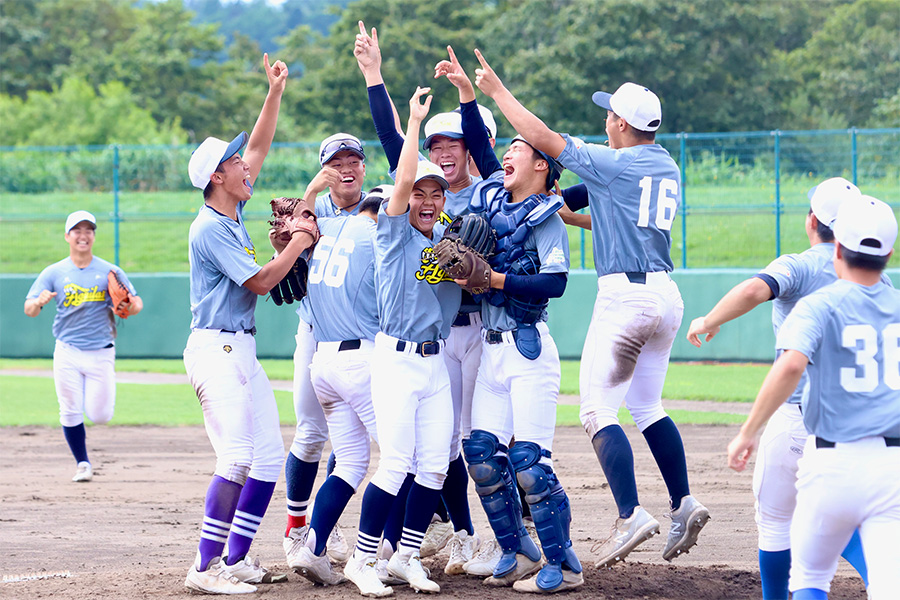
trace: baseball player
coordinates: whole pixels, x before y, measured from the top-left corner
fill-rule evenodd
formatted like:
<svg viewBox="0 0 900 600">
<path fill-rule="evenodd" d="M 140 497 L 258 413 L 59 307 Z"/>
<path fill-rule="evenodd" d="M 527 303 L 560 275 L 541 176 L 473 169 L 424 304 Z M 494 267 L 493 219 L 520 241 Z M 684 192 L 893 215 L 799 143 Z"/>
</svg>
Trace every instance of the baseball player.
<svg viewBox="0 0 900 600">
<path fill-rule="evenodd" d="M 360 205 L 359 214 L 344 218 L 326 218 L 319 221 L 321 236 L 309 261 L 308 304 L 316 347 L 310 366 L 311 381 L 326 418 L 336 458 L 336 466 L 318 491 L 306 541 L 295 560 L 295 569 L 315 583 L 335 585 L 344 581 L 344 577 L 332 569 L 331 562 L 325 554 L 327 537 L 366 474 L 370 456 L 369 438 L 377 439 L 370 387 L 370 362 L 378 329 L 378 317 L 375 285 L 374 244 L 376 215 L 386 196 L 384 190 L 368 194 Z"/>
<path fill-rule="evenodd" d="M 481 322 L 479 305 L 468 292 L 463 292 L 460 309 L 454 320 L 442 354 L 450 377 L 453 406 L 453 433 L 448 451 L 450 464 L 442 491 L 442 500 L 453 526 L 446 526 L 439 520 L 430 526 L 422 547 L 422 557 L 434 554 L 449 543 L 450 555 L 444 570 L 448 575 L 465 573 L 465 564 L 474 558 L 482 542 L 472 524 L 467 494 L 468 478 L 461 450 L 461 440 L 471 432 L 471 406 L 475 380 L 481 357 Z M 429 160 L 440 168 L 449 186 L 445 193 L 445 203 L 440 218 L 445 226 L 458 216 L 466 213 L 475 184 L 482 178 L 470 174 L 470 159 L 461 128 L 461 118 L 458 112 L 436 114 L 426 122 L 424 146 Z M 404 139 L 397 123 L 396 114 L 381 75 L 381 56 L 377 32 L 374 27 L 370 35 L 360 20 L 354 50 L 358 65 L 365 78 L 373 120 L 392 172 L 396 169 Z M 491 141 L 496 136 L 496 126 L 489 110 L 480 106 Z"/>
<path fill-rule="evenodd" d="M 730 290 L 707 315 L 693 319 L 686 338 L 698 348 L 701 344 L 700 336 L 705 334 L 706 341 L 712 340 L 723 324 L 748 312 L 760 304 L 772 300 L 772 322 L 776 337 L 786 317 L 801 298 L 837 280 L 833 262 L 834 238 L 832 228 L 839 206 L 845 201 L 857 199 L 862 195 L 857 187 L 842 177 L 836 177 L 824 181 L 809 191 L 810 211 L 806 218 L 805 227 L 811 248 L 800 254 L 782 255 L 757 275 Z M 797 464 L 807 437 L 800 408 L 803 397 L 808 392 L 807 377 L 805 373 L 788 400 L 769 421 L 760 442 L 760 450 L 754 469 L 754 494 L 756 498 L 756 519 L 759 531 L 759 558 L 763 599 L 788 599 L 788 578 L 790 566 L 790 525 L 796 502 L 796 482 Z M 865 565 L 858 534 L 854 536 L 843 554 L 866 580 Z"/>
<path fill-rule="evenodd" d="M 460 290 L 433 261 L 433 245 L 442 228 L 436 230 L 447 184 L 440 169 L 428 162 L 416 160 L 420 126 L 432 101 L 430 95 L 420 102 L 430 89 L 418 87 L 410 100 L 409 123 L 401 153 L 394 190 L 388 203 L 380 210 L 376 231 L 376 287 L 378 291 L 379 332 L 375 335 L 375 351 L 372 356 L 371 387 L 380 451 L 380 463 L 364 494 L 356 548 L 343 573 L 358 586 L 363 595 L 383 596 L 392 593 L 378 578 L 375 569 L 376 551 L 391 505 L 415 459 L 416 476 L 409 493 L 402 536 L 397 550 L 391 557 L 387 567 L 391 574 L 408 582 L 416 591 L 439 592 L 441 587 L 429 578 L 421 563 L 418 550 L 440 496 L 440 490 L 447 472 L 453 413 L 448 373 L 441 354 L 460 301 Z"/>
<path fill-rule="evenodd" d="M 285 464 L 287 500 L 287 524 L 283 544 L 288 565 L 292 568 L 298 567 L 296 561 L 308 531 L 307 515 L 309 502 L 325 442 L 328 438 L 328 429 L 325 415 L 311 383 L 309 368 L 315 349 L 308 298 L 303 298 L 297 311 L 299 318 L 294 357 L 293 396 L 297 427 Z M 361 141 L 350 133 L 336 133 L 320 143 L 319 158 L 322 168 L 308 185 L 303 197 L 306 202 L 314 206 L 317 218 L 344 217 L 357 214 L 365 193 L 362 189 L 365 172 L 365 154 Z M 337 522 L 329 535 L 328 550 L 329 556 L 339 562 L 346 561 L 350 550 Z M 329 193 L 316 197 L 327 189 Z"/>
<path fill-rule="evenodd" d="M 582 423 L 590 438 L 620 512 L 611 539 L 601 550 L 600 567 L 608 567 L 620 561 L 639 544 L 659 532 L 659 522 L 639 505 L 633 465 L 633 451 L 618 421 L 618 410 L 623 401 L 649 445 L 669 492 L 672 522 L 663 555 L 669 561 L 695 545 L 700 530 L 709 519 L 709 511 L 690 495 L 684 447 L 678 429 L 661 406 L 661 393 L 672 345 L 683 315 L 683 303 L 677 285 L 671 280 L 670 229 L 678 209 L 680 172 L 668 153 L 653 140 L 662 118 L 659 100 L 649 89 L 630 82 L 622 85 L 614 94 L 596 92 L 592 100 L 607 111 L 606 127 L 610 147 L 594 145 L 554 132 L 516 100 L 476 49 L 481 68 L 477 72 L 476 85 L 494 99 L 513 127 L 538 149 L 558 159 L 563 166 L 578 174 L 586 185 L 591 209 L 594 259 L 598 277 L 598 293 L 582 356 L 580 382 Z"/>
<path fill-rule="evenodd" d="M 449 47 L 450 59 L 437 64 L 435 76 L 446 76 L 459 89 L 462 126 L 467 144 L 480 172 L 492 175 L 476 187 L 469 209 L 486 217 L 497 233 L 497 251 L 490 260 L 489 291 L 482 299 L 483 353 L 473 399 L 471 436 L 463 441 L 463 450 L 483 505 L 503 553 L 486 585 L 511 585 L 519 592 L 553 593 L 583 585 L 582 567 L 573 550 L 569 532 L 571 512 L 566 493 L 553 470 L 551 458 L 560 375 L 559 353 L 545 323 L 548 298 L 561 296 L 565 288 L 569 263 L 567 231 L 557 212 L 563 200 L 546 194 L 554 187 L 563 168 L 519 136 L 513 140 L 500 165 L 490 147 L 475 100 L 474 88 Z M 521 486 L 548 564 L 541 568 L 541 554 L 525 531 L 513 484 L 509 477 L 511 465 Z M 522 579 L 540 569 L 531 579 Z"/>
<path fill-rule="evenodd" d="M 758 444 L 757 431 L 792 395 L 806 372 L 810 391 L 802 400 L 803 421 L 809 433 L 798 467 L 796 506 L 790 528 L 791 565 L 789 586 L 794 600 L 826 599 L 841 551 L 859 527 L 869 575 L 868 595 L 875 600 L 895 598 L 900 587 L 900 555 L 895 544 L 900 532 L 900 325 L 900 292 L 880 282 L 897 236 L 897 221 L 889 205 L 868 196 L 847 200 L 839 207 L 834 225 L 834 264 L 839 280 L 801 299 L 783 322 L 775 342 L 781 353 L 764 381 L 747 421 L 728 447 L 728 465 L 741 472 Z"/>
<path fill-rule="evenodd" d="M 114 343 L 117 334 L 115 320 L 117 310 L 125 317 L 139 313 L 144 304 L 125 274 L 119 267 L 93 255 L 92 251 L 95 239 L 96 219 L 90 212 L 80 210 L 69 214 L 65 224 L 65 238 L 70 248 L 69 257 L 49 266 L 42 271 L 29 290 L 24 305 L 25 315 L 37 318 L 45 305 L 55 299 L 57 309 L 51 330 L 56 340 L 53 358 L 54 379 L 60 410 L 60 421 L 66 441 L 77 463 L 73 482 L 90 482 L 94 473 L 86 450 L 85 414 L 94 424 L 108 423 L 113 416 L 115 402 Z M 130 292 L 130 300 L 114 307 L 108 290 L 108 275 L 112 269 Z"/>
<path fill-rule="evenodd" d="M 243 132 L 230 142 L 208 137 L 192 154 L 188 168 L 192 184 L 203 191 L 204 202 L 190 228 L 189 243 L 192 324 L 184 355 L 185 368 L 200 402 L 208 435 L 216 454 L 216 469 L 207 493 L 198 553 L 184 583 L 188 589 L 205 593 L 232 594 L 256 591 L 254 583 L 280 581 L 246 555 L 270 500 L 284 457 L 277 408 L 270 383 L 256 357 L 254 312 L 257 296 L 267 294 L 290 270 L 301 253 L 316 241 L 318 233 L 314 220 L 290 217 L 285 220 L 291 239 L 274 259 L 261 268 L 256 262 L 256 251 L 243 222 L 243 210 L 274 136 L 281 98 L 289 71 L 281 60 L 270 66 L 267 54 L 263 58 L 270 89 L 251 136 Z M 220 558 L 227 541 L 227 557 Z M 246 145 L 244 157 L 239 152 Z"/>
</svg>

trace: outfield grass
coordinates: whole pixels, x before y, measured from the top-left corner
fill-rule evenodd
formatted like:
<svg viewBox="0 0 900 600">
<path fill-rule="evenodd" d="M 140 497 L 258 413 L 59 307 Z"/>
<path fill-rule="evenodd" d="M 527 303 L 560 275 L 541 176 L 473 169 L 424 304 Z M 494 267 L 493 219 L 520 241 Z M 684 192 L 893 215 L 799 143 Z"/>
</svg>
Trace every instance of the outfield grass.
<svg viewBox="0 0 900 600">
<path fill-rule="evenodd" d="M 664 398 L 696 400 L 752 401 L 769 367 L 762 365 L 672 363 L 664 390 Z M 202 424 L 202 415 L 193 390 L 187 385 L 155 384 L 118 384 L 115 424 L 126 425 L 149 424 L 171 426 Z M 0 379 L 0 426 L 29 425 L 55 426 L 58 422 L 58 410 L 52 378 L 4 375 Z M 152 372 L 174 374 L 184 374 L 183 365 L 179 360 L 143 360 L 123 359 L 117 361 L 117 371 Z M 744 416 L 726 413 L 671 410 L 670 414 L 676 422 L 709 424 L 742 423 Z M 0 369 L 47 370 L 53 368 L 51 359 L 0 359 Z M 293 374 L 293 365 L 291 360 L 262 360 L 262 364 L 272 380 L 290 380 Z M 577 395 L 578 379 L 578 362 L 562 361 L 562 394 Z M 276 390 L 275 394 L 283 424 L 291 424 L 294 420 L 291 393 Z M 579 425 L 578 405 L 559 405 L 557 413 L 557 425 Z M 633 423 L 623 408 L 619 415 L 623 423 Z M 716 390 L 715 396 L 709 390 Z"/>
</svg>

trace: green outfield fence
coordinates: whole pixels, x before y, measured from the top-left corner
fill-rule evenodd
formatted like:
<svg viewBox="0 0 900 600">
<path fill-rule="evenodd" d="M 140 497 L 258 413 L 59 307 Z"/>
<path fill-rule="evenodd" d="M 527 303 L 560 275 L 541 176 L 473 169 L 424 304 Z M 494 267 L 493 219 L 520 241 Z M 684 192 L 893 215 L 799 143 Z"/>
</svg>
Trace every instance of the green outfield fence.
<svg viewBox="0 0 900 600">
<path fill-rule="evenodd" d="M 673 228 L 673 259 L 679 268 L 763 266 L 781 253 L 801 251 L 809 246 L 802 225 L 808 206 L 806 191 L 824 178 L 841 175 L 855 182 L 865 192 L 900 208 L 900 129 L 854 129 L 840 130 L 662 134 L 656 137 L 680 166 L 683 182 L 681 207 Z M 187 229 L 201 202 L 199 193 L 190 186 L 186 171 L 192 146 L 150 146 L 116 145 L 66 147 L 0 147 L 0 273 L 35 273 L 66 254 L 68 249 L 58 244 L 43 254 L 35 240 L 48 239 L 48 222 L 53 222 L 49 237 L 61 241 L 64 217 L 75 209 L 90 209 L 102 223 L 111 223 L 110 247 L 99 247 L 96 252 L 133 272 L 186 271 Z M 318 142 L 274 143 L 256 186 L 254 198 L 244 216 L 258 224 L 250 231 L 256 240 L 264 229 L 270 196 L 299 195 L 318 170 Z M 387 163 L 377 141 L 367 143 L 367 188 L 387 181 Z M 573 268 L 589 269 L 593 266 L 590 235 L 574 229 L 570 233 Z M 172 255 L 182 262 L 153 261 L 153 247 L 175 246 Z M 561 183 L 568 185 L 578 182 L 575 176 L 566 172 Z M 602 143 L 606 138 L 585 136 L 585 141 Z M 498 150 L 508 144 L 509 138 L 498 140 Z M 895 256 L 890 266 L 900 264 Z"/>
</svg>

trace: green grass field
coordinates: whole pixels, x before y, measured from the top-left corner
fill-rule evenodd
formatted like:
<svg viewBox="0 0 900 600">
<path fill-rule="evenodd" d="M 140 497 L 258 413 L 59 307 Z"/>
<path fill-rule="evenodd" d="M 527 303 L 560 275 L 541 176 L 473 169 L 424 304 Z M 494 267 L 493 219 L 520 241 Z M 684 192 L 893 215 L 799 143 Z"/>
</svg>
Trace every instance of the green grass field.
<svg viewBox="0 0 900 600">
<path fill-rule="evenodd" d="M 692 400 L 752 401 L 768 369 L 767 365 L 672 363 L 664 390 L 664 398 Z M 158 384 L 118 384 L 117 389 L 117 406 L 113 425 L 134 425 L 143 424 L 167 426 L 202 425 L 202 414 L 194 392 L 188 385 Z M 0 375 L 0 426 L 42 425 L 54 426 L 58 425 L 58 410 L 52 378 L 9 375 Z M 123 359 L 117 361 L 117 371 L 128 371 L 184 374 L 183 362 L 176 360 L 141 360 Z M 722 424 L 743 422 L 744 416 L 726 413 L 673 410 L 669 413 L 677 423 Z M 290 380 L 293 374 L 293 365 L 291 360 L 262 360 L 262 364 L 272 380 Z M 578 381 L 578 362 L 565 360 L 562 365 L 562 394 L 577 395 Z M 32 359 L 24 360 L 0 359 L 0 369 L 48 370 L 53 367 L 50 359 Z M 290 392 L 275 391 L 282 423 L 289 424 L 294 422 L 292 401 Z M 557 424 L 562 426 L 579 425 L 578 405 L 559 405 L 557 413 Z M 623 423 L 633 423 L 623 408 L 619 413 Z"/>
</svg>

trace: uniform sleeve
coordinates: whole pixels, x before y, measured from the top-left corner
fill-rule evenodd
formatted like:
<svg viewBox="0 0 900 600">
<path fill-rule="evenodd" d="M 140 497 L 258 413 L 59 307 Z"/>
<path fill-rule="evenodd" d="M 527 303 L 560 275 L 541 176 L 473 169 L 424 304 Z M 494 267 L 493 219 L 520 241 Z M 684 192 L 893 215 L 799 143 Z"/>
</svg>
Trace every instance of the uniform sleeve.
<svg viewBox="0 0 900 600">
<path fill-rule="evenodd" d="M 777 297 L 786 301 L 795 300 L 800 282 L 804 280 L 805 268 L 801 261 L 799 261 L 796 255 L 789 254 L 781 256 L 773 261 L 759 273 L 758 277 L 764 280 L 770 278 L 775 281 L 778 290 Z"/>
<path fill-rule="evenodd" d="M 559 214 L 554 214 L 534 229 L 533 236 L 540 261 L 540 273 L 568 273 L 570 264 L 568 234 L 565 226 Z"/>
<path fill-rule="evenodd" d="M 390 173 L 396 170 L 405 137 L 397 131 L 390 99 L 385 84 L 367 87 L 370 109 L 377 135 L 388 160 Z"/>
<path fill-rule="evenodd" d="M 220 272 L 239 285 L 243 285 L 247 280 L 258 273 L 261 269 L 250 253 L 249 249 L 244 247 L 232 233 L 223 225 L 211 222 L 203 231 L 198 240 L 199 244 L 198 249 L 206 262 L 212 265 Z"/>
<path fill-rule="evenodd" d="M 562 135 L 567 145 L 557 159 L 563 166 L 577 175 L 585 182 L 606 186 L 622 172 L 630 160 L 625 155 L 607 147 L 594 144 L 589 144 L 567 134 Z"/>
<path fill-rule="evenodd" d="M 825 296 L 819 293 L 815 293 L 801 299 L 787 317 L 780 329 L 776 341 L 776 349 L 780 351 L 794 350 L 800 352 L 806 356 L 810 363 L 815 362 L 814 357 L 821 343 L 825 329 L 825 322 L 828 312 L 828 307 L 823 300 Z"/>
<path fill-rule="evenodd" d="M 477 102 L 473 101 L 460 104 L 461 124 L 466 145 L 480 173 L 485 174 L 491 174 L 501 169 L 501 164 L 490 145 L 485 124 L 477 107 Z"/>
<path fill-rule="evenodd" d="M 393 251 L 402 248 L 405 243 L 411 228 L 408 211 L 400 215 L 387 215 L 384 206 L 381 206 L 376 227 L 375 244 L 376 252 L 382 256 L 388 255 Z"/>
<path fill-rule="evenodd" d="M 38 297 L 43 290 L 58 291 L 53 289 L 54 284 L 52 271 L 50 267 L 48 267 L 41 272 L 30 288 L 26 296 L 26 299 L 34 299 Z"/>
</svg>

